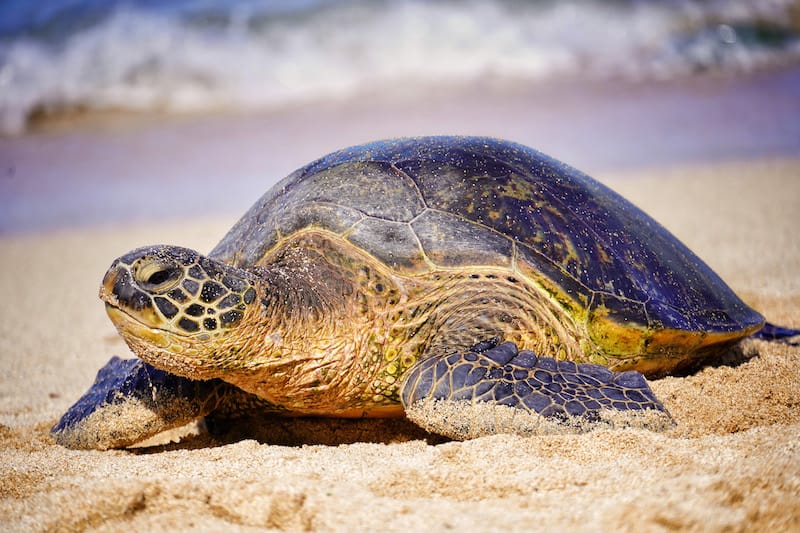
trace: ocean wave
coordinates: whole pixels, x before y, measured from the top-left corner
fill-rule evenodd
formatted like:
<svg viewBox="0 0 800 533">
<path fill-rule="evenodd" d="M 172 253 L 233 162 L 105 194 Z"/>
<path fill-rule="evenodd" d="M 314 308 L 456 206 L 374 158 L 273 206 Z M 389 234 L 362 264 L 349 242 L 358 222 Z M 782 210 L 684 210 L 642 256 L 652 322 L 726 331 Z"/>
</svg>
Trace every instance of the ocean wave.
<svg viewBox="0 0 800 533">
<path fill-rule="evenodd" d="M 279 107 L 308 101 L 352 97 L 360 92 L 390 88 L 408 91 L 441 83 L 464 84 L 490 80 L 494 83 L 532 84 L 561 77 L 649 79 L 682 76 L 709 69 L 744 70 L 800 59 L 800 2 L 784 0 L 696 1 L 510 1 L 403 1 L 399 2 L 327 1 L 186 0 L 164 3 L 147 0 L 119 2 L 92 0 L 59 0 L 45 3 L 9 0 L 0 7 L 0 133 L 22 133 L 33 116 L 85 110 L 162 111 L 172 112 Z"/>
</svg>

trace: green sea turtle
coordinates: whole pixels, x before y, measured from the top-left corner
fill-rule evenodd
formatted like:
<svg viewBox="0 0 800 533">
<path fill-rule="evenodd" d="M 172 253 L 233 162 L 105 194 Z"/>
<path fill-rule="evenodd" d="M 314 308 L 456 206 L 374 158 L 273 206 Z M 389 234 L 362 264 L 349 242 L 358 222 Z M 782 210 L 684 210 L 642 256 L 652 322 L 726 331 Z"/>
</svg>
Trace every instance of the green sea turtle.
<svg viewBox="0 0 800 533">
<path fill-rule="evenodd" d="M 719 352 L 765 326 L 763 317 L 741 301 L 709 267 L 649 216 L 595 180 L 530 148 L 494 138 L 428 137 L 377 142 L 332 153 L 291 174 L 260 198 L 206 257 L 186 248 L 162 245 L 137 249 L 112 262 L 99 290 L 110 317 L 138 359 L 110 359 L 91 388 L 51 430 L 59 444 L 80 448 L 126 447 L 163 430 L 209 415 L 222 417 L 248 408 L 295 416 L 385 417 L 405 415 L 428 430 L 456 438 L 508 431 L 524 434 L 635 424 L 656 429 L 671 425 L 671 419 L 642 376 L 664 375 Z"/>
</svg>

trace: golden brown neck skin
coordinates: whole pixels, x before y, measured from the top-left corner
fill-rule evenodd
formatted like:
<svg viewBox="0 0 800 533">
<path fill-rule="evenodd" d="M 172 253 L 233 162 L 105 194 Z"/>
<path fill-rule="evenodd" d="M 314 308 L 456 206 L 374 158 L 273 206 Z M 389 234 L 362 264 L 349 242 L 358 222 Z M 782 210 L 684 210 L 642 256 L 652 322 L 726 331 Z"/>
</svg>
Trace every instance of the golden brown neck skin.
<svg viewBox="0 0 800 533">
<path fill-rule="evenodd" d="M 342 239 L 321 231 L 307 231 L 272 252 L 258 272 L 265 283 L 258 293 L 263 302 L 261 318 L 244 317 L 252 325 L 247 338 L 238 344 L 246 355 L 230 360 L 231 366 L 221 365 L 219 377 L 296 413 L 347 416 L 369 416 L 399 408 L 398 388 L 405 372 L 424 354 L 465 350 L 479 342 L 496 337 L 516 342 L 543 355 L 578 359 L 580 351 L 570 320 L 557 305 L 505 269 L 478 267 L 448 271 L 440 270 L 412 277 L 399 277 Z"/>
</svg>

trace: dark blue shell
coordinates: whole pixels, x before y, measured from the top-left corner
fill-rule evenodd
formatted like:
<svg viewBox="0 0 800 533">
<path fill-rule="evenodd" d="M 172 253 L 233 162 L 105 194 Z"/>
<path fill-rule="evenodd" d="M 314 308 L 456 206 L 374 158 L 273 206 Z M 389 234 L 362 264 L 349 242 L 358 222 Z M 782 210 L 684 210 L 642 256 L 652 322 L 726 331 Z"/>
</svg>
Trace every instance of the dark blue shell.
<svg viewBox="0 0 800 533">
<path fill-rule="evenodd" d="M 764 319 L 741 301 L 707 265 L 658 223 L 622 197 L 583 173 L 523 145 L 489 138 L 459 137 L 424 137 L 375 142 L 338 151 L 313 162 L 284 179 L 255 204 L 212 252 L 213 256 L 245 268 L 256 264 L 283 237 L 311 225 L 337 232 L 403 274 L 426 270 L 431 262 L 448 268 L 471 265 L 526 266 L 579 304 L 593 310 L 600 305 L 616 323 L 642 325 L 650 329 L 669 328 L 700 332 L 733 332 L 757 327 Z"/>
</svg>

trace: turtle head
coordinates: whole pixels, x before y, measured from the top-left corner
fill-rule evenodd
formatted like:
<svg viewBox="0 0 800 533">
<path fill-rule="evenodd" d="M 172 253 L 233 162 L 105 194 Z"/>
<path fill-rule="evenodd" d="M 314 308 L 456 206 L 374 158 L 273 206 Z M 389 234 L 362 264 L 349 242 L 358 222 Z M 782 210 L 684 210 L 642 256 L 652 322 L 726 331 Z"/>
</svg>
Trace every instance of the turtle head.
<svg viewBox="0 0 800 533">
<path fill-rule="evenodd" d="M 179 374 L 191 373 L 192 377 L 200 377 L 207 361 L 217 357 L 220 347 L 236 343 L 239 336 L 237 332 L 246 315 L 257 305 L 257 280 L 251 273 L 201 255 L 194 251 L 181 247 L 161 245 L 137 249 L 115 260 L 105 275 L 100 290 L 100 296 L 112 321 L 136 354 L 151 364 Z"/>
</svg>

